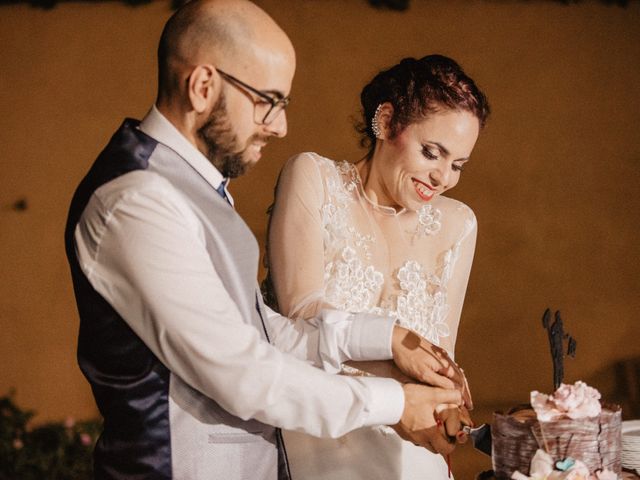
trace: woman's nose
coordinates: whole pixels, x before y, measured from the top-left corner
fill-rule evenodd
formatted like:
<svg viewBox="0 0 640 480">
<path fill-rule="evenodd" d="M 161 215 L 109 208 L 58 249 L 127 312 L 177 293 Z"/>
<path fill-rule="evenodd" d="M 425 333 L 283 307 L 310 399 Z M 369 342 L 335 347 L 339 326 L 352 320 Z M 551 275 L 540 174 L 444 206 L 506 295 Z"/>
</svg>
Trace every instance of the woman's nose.
<svg viewBox="0 0 640 480">
<path fill-rule="evenodd" d="M 434 185 L 432 186 L 447 186 L 449 182 L 450 170 L 448 166 L 443 162 L 437 166 L 438 167 L 432 170 L 430 176 L 432 181 Z"/>
</svg>

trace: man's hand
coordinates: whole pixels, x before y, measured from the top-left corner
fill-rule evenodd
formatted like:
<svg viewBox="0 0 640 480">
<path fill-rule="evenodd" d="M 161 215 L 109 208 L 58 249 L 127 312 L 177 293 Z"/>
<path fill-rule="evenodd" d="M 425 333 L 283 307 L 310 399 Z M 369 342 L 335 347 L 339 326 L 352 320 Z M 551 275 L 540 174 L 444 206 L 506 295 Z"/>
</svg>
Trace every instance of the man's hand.
<svg viewBox="0 0 640 480">
<path fill-rule="evenodd" d="M 405 407 L 399 423 L 393 426 L 400 437 L 417 445 L 423 446 L 431 451 L 446 455 L 452 452 L 455 446 L 455 442 L 450 442 L 445 435 L 444 427 L 440 428 L 436 407 L 442 404 L 447 404 L 453 406 L 458 406 L 463 402 L 459 390 L 449 390 L 422 385 L 408 383 L 403 385 L 405 397 Z"/>
<path fill-rule="evenodd" d="M 465 406 L 471 411 L 473 405 L 467 381 L 464 373 L 442 348 L 432 344 L 414 332 L 396 325 L 393 332 L 392 343 L 393 360 L 402 373 L 420 382 L 447 389 L 456 389 L 461 392 Z"/>
<path fill-rule="evenodd" d="M 468 411 L 464 406 L 460 406 L 453 404 L 441 404 L 436 407 L 436 418 L 439 419 L 442 424 L 445 434 L 449 442 L 451 443 L 455 442 L 459 444 L 464 444 L 468 439 L 468 435 L 463 431 L 463 427 L 466 426 L 472 427 L 473 423 Z"/>
</svg>

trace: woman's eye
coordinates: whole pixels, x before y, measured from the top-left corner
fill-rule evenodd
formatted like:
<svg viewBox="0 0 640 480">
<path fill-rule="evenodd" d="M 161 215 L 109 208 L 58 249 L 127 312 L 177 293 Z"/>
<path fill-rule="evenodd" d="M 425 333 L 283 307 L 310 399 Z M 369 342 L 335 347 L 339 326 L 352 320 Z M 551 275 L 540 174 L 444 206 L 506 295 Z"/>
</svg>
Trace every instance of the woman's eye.
<svg viewBox="0 0 640 480">
<path fill-rule="evenodd" d="M 422 151 L 423 156 L 428 159 L 431 160 L 435 160 L 438 158 L 438 154 L 433 152 L 429 149 L 427 148 L 423 148 Z"/>
<path fill-rule="evenodd" d="M 452 164 L 452 170 L 459 172 L 462 172 L 464 169 L 464 165 Z"/>
</svg>

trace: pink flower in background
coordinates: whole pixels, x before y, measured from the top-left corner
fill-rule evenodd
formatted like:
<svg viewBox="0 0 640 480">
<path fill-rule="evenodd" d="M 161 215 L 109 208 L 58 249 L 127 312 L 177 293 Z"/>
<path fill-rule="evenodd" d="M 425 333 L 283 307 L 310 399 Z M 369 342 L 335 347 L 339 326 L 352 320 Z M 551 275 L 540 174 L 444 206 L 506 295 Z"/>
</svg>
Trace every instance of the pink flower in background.
<svg viewBox="0 0 640 480">
<path fill-rule="evenodd" d="M 92 444 L 92 439 L 90 435 L 86 433 L 82 433 L 80 436 L 80 440 L 83 445 L 88 446 Z"/>
<path fill-rule="evenodd" d="M 74 418 L 70 416 L 69 416 L 65 418 L 64 423 L 64 427 L 68 429 L 70 429 L 74 427 L 76 422 Z"/>
</svg>

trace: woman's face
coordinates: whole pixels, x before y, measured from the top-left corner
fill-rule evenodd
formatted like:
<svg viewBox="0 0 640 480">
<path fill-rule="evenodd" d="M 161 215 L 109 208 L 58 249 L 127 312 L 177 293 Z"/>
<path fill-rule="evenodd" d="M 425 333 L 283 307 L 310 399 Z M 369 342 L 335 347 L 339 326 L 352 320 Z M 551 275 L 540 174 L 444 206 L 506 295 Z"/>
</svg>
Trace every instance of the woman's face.
<svg viewBox="0 0 640 480">
<path fill-rule="evenodd" d="M 372 188 L 378 204 L 399 208 L 405 207 L 410 210 L 417 210 L 435 197 L 452 188 L 458 183 L 464 164 L 468 161 L 479 134 L 479 121 L 472 113 L 465 111 L 443 110 L 432 114 L 426 119 L 409 125 L 394 138 L 382 141 L 374 157 L 369 178 L 374 182 L 368 182 L 367 189 Z"/>
</svg>

